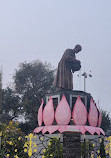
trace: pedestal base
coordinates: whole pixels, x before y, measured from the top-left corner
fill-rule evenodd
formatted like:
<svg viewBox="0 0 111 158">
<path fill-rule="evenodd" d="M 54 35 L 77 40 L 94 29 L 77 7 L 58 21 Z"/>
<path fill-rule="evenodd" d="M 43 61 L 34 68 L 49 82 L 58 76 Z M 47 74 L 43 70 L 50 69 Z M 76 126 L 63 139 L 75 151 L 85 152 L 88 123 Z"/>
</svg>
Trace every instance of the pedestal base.
<svg viewBox="0 0 111 158">
<path fill-rule="evenodd" d="M 67 131 L 63 133 L 63 158 L 80 158 L 81 156 L 81 145 L 80 138 L 80 134 L 78 131 L 77 133 L 73 131 L 68 131 L 70 132 Z"/>
</svg>

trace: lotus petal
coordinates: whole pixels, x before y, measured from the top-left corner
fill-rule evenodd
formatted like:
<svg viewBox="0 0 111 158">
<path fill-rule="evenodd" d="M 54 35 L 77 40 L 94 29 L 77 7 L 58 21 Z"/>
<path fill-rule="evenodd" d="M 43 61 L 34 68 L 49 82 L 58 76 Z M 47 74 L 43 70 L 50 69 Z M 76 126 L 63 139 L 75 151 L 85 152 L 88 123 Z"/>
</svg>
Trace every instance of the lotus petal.
<svg viewBox="0 0 111 158">
<path fill-rule="evenodd" d="M 105 132 L 100 128 L 98 128 L 103 135 L 105 135 Z"/>
<path fill-rule="evenodd" d="M 73 109 L 72 116 L 73 120 L 76 125 L 85 125 L 87 120 L 87 110 L 85 106 L 81 100 L 80 96 L 78 96 L 75 104 Z"/>
<path fill-rule="evenodd" d="M 44 126 L 42 132 L 42 134 L 44 134 L 48 131 L 47 126 Z"/>
<path fill-rule="evenodd" d="M 48 102 L 45 107 L 43 113 L 43 120 L 45 125 L 48 126 L 52 125 L 52 124 L 54 120 L 54 110 L 52 97 L 50 97 Z"/>
<path fill-rule="evenodd" d="M 55 117 L 57 124 L 62 125 L 66 125 L 70 122 L 71 116 L 71 111 L 68 103 L 67 102 L 65 95 L 64 94 L 56 109 L 55 116 Z"/>
<path fill-rule="evenodd" d="M 58 130 L 59 126 L 57 125 L 58 126 L 54 125 L 51 125 L 53 126 L 48 126 L 48 128 L 47 129 L 50 134 L 51 134 Z"/>
<path fill-rule="evenodd" d="M 87 131 L 93 135 L 94 135 L 95 131 L 96 133 L 96 128 L 91 126 L 84 126 L 86 130 Z"/>
<path fill-rule="evenodd" d="M 82 134 L 85 134 L 86 130 L 84 126 L 78 126 L 80 131 L 81 131 Z"/>
<path fill-rule="evenodd" d="M 42 113 L 43 105 L 43 100 L 42 98 L 42 102 L 40 107 L 38 111 L 38 125 L 41 126 L 42 126 L 43 117 Z"/>
<path fill-rule="evenodd" d="M 98 118 L 98 112 L 96 107 L 93 101 L 93 97 L 92 99 L 91 97 L 90 106 L 89 112 L 88 119 L 90 126 L 92 126 L 96 127 L 97 126 Z"/>
<path fill-rule="evenodd" d="M 98 125 L 99 128 L 101 126 L 102 118 L 102 112 L 100 110 L 99 114 Z"/>
<path fill-rule="evenodd" d="M 80 130 L 80 126 L 78 125 L 73 126 L 74 129 Z"/>
<path fill-rule="evenodd" d="M 38 132 L 42 131 L 43 127 L 39 127 L 35 128 L 33 132 L 36 133 L 40 133 Z"/>
<path fill-rule="evenodd" d="M 96 130 L 96 132 L 99 136 L 100 134 L 100 130 L 96 127 L 95 126 Z"/>
<path fill-rule="evenodd" d="M 33 132 L 35 133 L 39 133 L 41 130 L 44 135 L 47 131 L 51 134 L 58 130 L 61 134 L 62 133 L 66 130 L 72 131 L 70 130 L 74 131 L 75 130 L 73 129 L 78 130 L 83 134 L 85 134 L 86 130 L 87 131 L 93 135 L 94 135 L 95 131 L 99 136 L 101 132 L 104 136 L 105 135 L 104 131 L 100 128 L 99 127 L 85 126 L 75 125 L 77 126 L 73 125 L 63 125 L 65 126 L 61 125 L 63 126 L 59 125 L 60 126 L 56 125 L 51 125 L 53 126 L 44 126 L 35 128 Z"/>
<path fill-rule="evenodd" d="M 66 131 L 66 126 L 59 126 L 58 132 L 59 131 L 61 134 L 65 129 Z"/>
</svg>

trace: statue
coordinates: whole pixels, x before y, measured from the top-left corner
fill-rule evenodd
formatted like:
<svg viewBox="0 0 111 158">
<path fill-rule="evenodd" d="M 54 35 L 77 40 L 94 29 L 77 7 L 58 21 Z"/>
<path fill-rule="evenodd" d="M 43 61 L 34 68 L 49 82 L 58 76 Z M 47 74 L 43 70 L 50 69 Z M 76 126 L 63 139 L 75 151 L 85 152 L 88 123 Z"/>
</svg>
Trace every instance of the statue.
<svg viewBox="0 0 111 158">
<path fill-rule="evenodd" d="M 72 90 L 73 88 L 73 75 L 72 73 L 76 72 L 74 71 L 79 71 L 81 67 L 81 65 L 80 61 L 76 59 L 75 54 L 76 54 L 83 49 L 82 48 L 80 45 L 76 45 L 74 49 L 67 49 L 64 53 L 58 65 L 58 68 L 56 76 L 54 83 L 54 86 L 58 88 L 67 89 Z"/>
</svg>

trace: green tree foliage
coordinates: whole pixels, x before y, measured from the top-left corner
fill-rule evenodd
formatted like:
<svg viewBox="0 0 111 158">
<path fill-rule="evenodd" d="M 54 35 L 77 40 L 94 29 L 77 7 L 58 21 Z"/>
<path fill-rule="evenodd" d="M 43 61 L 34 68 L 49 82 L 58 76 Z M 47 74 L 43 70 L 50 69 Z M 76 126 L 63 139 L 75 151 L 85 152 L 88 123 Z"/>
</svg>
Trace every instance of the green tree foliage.
<svg viewBox="0 0 111 158">
<path fill-rule="evenodd" d="M 100 144 L 100 157 L 102 158 L 106 158 L 105 149 L 104 142 L 104 138 L 102 138 L 102 140 Z"/>
<path fill-rule="evenodd" d="M 84 140 L 84 142 L 81 142 L 81 157 L 84 158 L 92 156 L 91 155 L 91 151 L 93 151 L 94 150 L 93 143 L 87 140 Z"/>
<path fill-rule="evenodd" d="M 44 152 L 44 154 L 45 158 L 53 158 L 51 157 L 56 158 L 62 158 L 63 151 L 63 147 L 61 143 L 60 142 L 60 138 L 54 137 L 55 138 L 51 138 L 49 144 L 47 148 Z"/>
<path fill-rule="evenodd" d="M 46 63 L 42 63 L 42 62 L 37 60 L 29 63 L 21 63 L 18 70 L 16 70 L 16 72 L 14 76 L 14 80 L 16 93 L 20 95 L 21 101 L 20 101 L 21 103 L 22 111 L 26 120 L 28 121 L 28 125 L 33 129 L 37 126 L 37 112 L 39 107 L 41 103 L 41 99 L 46 96 L 45 95 L 52 87 L 54 79 L 54 69 L 52 69 L 50 65 Z M 22 126 L 24 129 L 27 128 L 23 123 Z"/>
<path fill-rule="evenodd" d="M 2 72 L 0 72 L 0 124 L 2 121 Z"/>
<path fill-rule="evenodd" d="M 2 90 L 2 122 L 6 122 L 5 123 L 10 121 L 12 120 L 16 120 L 19 116 L 20 110 L 20 106 L 19 101 L 20 103 L 20 97 L 16 95 L 14 91 L 8 87 L 8 88 Z"/>
<path fill-rule="evenodd" d="M 102 109 L 102 119 L 101 128 L 106 132 L 110 129 L 110 125 L 111 121 L 109 114 L 107 111 L 103 111 Z"/>
</svg>

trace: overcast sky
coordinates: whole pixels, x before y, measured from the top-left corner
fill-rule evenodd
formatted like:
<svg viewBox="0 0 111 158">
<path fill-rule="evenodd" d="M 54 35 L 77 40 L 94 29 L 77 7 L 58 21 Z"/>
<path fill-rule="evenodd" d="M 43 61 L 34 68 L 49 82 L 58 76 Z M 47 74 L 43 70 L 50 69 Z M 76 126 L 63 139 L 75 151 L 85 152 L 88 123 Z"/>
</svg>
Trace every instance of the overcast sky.
<svg viewBox="0 0 111 158">
<path fill-rule="evenodd" d="M 3 70 L 3 86 L 4 88 L 9 85 L 9 83 L 13 81 L 12 77 L 15 71 L 18 67 L 18 64 L 25 61 L 32 61 L 38 59 L 42 61 L 49 61 L 55 69 L 64 52 L 68 48 L 73 48 L 77 44 L 81 44 L 83 49 L 77 56 L 76 58 L 80 60 L 82 65 L 81 71 L 74 74 L 74 89 L 79 90 L 83 90 L 84 86 L 83 81 L 83 77 L 77 77 L 77 73 L 82 74 L 85 70 L 88 74 L 91 69 L 93 77 L 92 78 L 88 77 L 86 80 L 86 86 L 87 92 L 92 94 L 97 104 L 99 99 L 100 107 L 105 110 L 111 111 L 111 0 L 70 0 L 9 0 L 0 0 L 0 65 Z"/>
</svg>

